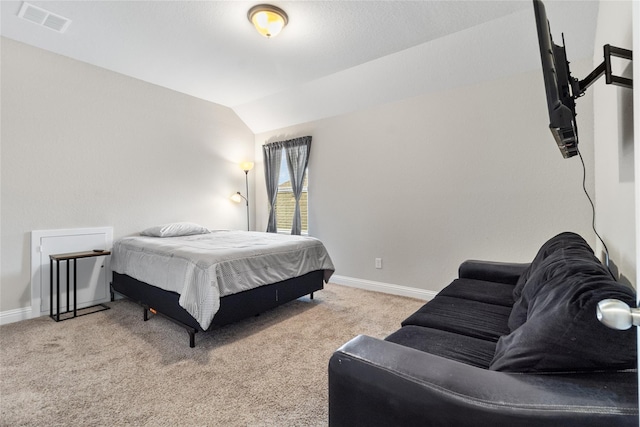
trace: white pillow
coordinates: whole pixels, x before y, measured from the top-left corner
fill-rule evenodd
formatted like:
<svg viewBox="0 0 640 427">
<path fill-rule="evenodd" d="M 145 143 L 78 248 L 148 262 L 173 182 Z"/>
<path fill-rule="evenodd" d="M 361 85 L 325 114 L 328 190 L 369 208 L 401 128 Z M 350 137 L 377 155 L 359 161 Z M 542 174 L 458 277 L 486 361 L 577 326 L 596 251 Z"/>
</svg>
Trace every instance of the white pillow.
<svg viewBox="0 0 640 427">
<path fill-rule="evenodd" d="M 144 236 L 159 237 L 175 237 L 210 233 L 210 230 L 197 224 L 188 222 L 179 222 L 175 223 L 171 223 L 152 227 L 143 230 L 140 234 Z"/>
</svg>

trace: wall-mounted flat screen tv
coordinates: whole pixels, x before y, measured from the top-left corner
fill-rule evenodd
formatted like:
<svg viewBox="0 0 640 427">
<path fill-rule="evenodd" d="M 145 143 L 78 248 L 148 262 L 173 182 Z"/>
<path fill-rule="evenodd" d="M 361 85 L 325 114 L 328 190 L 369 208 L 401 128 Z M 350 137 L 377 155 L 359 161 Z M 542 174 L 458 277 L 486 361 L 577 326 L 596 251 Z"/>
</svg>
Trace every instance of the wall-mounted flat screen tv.
<svg viewBox="0 0 640 427">
<path fill-rule="evenodd" d="M 550 123 L 549 127 L 563 156 L 567 158 L 574 156 L 578 153 L 578 133 L 576 121 L 575 102 L 574 92 L 578 83 L 577 79 L 572 78 L 567 60 L 563 39 L 563 46 L 556 45 L 553 41 L 544 5 L 541 0 L 533 0 L 536 23 L 548 109 Z"/>
</svg>

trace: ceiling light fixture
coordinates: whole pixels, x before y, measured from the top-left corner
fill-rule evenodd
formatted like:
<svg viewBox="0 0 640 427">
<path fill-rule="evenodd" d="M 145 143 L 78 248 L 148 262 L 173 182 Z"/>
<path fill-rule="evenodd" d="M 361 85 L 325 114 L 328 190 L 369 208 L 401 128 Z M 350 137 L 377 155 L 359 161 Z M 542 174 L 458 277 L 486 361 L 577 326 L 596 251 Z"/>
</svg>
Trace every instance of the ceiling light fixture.
<svg viewBox="0 0 640 427">
<path fill-rule="evenodd" d="M 258 32 L 262 35 L 268 38 L 274 37 L 288 24 L 288 16 L 283 10 L 275 6 L 266 4 L 261 4 L 255 6 L 250 9 L 247 16 L 250 22 L 252 22 Z"/>
</svg>

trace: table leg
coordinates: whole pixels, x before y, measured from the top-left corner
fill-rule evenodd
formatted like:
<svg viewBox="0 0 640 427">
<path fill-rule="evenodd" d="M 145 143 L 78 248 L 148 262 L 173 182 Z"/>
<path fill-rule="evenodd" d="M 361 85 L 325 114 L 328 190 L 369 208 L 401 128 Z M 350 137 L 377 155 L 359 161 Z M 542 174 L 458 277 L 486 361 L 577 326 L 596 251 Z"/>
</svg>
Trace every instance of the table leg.
<svg viewBox="0 0 640 427">
<path fill-rule="evenodd" d="M 67 291 L 66 296 L 66 311 L 69 312 L 70 310 L 70 303 L 69 305 L 70 297 L 70 275 L 69 260 L 67 260 L 66 263 L 66 273 L 67 271 L 66 278 L 66 287 Z"/>
<path fill-rule="evenodd" d="M 73 281 L 74 287 L 74 296 L 73 307 L 74 317 L 77 317 L 77 269 L 76 265 L 77 261 L 76 259 L 73 259 L 74 273 L 74 277 Z"/>
<path fill-rule="evenodd" d="M 57 276 L 56 285 L 57 283 L 56 290 L 56 304 L 57 308 L 56 315 L 56 321 L 60 321 L 60 300 L 59 296 L 60 290 L 59 292 L 60 284 L 59 286 L 60 278 L 60 271 L 59 260 L 56 260 L 56 278 Z"/>
<path fill-rule="evenodd" d="M 53 261 L 54 260 L 50 259 L 50 295 L 49 293 L 50 299 L 50 317 L 54 318 L 53 317 Z"/>
</svg>

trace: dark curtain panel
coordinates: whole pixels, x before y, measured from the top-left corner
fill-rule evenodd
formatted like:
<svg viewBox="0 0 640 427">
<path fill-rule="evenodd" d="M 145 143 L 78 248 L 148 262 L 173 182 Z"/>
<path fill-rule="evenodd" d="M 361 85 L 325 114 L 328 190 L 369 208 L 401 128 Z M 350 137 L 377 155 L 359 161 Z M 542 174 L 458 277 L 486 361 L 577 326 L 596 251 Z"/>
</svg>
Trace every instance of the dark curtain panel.
<svg viewBox="0 0 640 427">
<path fill-rule="evenodd" d="M 265 179 L 269 205 L 269 214 L 267 232 L 277 232 L 277 225 L 275 208 L 277 199 L 279 174 L 282 156 L 282 142 L 274 142 L 276 143 L 265 144 L 263 147 L 263 154 L 265 169 Z"/>
<path fill-rule="evenodd" d="M 307 136 L 283 142 L 288 168 L 291 180 L 292 189 L 295 200 L 295 207 L 291 233 L 293 235 L 301 235 L 301 229 L 300 198 L 302 193 L 304 180 L 308 164 L 312 137 Z"/>
</svg>

